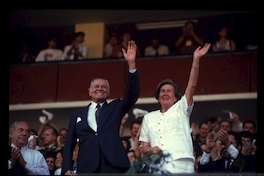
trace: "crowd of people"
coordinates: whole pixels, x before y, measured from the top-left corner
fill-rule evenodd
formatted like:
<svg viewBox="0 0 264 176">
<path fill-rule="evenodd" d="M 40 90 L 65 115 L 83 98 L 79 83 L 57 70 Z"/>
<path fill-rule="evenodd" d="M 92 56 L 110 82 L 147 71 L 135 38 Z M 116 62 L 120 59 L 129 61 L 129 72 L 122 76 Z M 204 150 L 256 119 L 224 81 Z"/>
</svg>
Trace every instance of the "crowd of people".
<svg viewBox="0 0 264 176">
<path fill-rule="evenodd" d="M 194 163 L 194 173 L 256 173 L 257 135 L 257 123 L 253 120 L 249 119 L 242 122 L 239 118 L 239 115 L 232 111 L 230 118 L 226 119 L 220 116 L 204 120 L 198 124 L 193 123 L 190 125 L 193 150 Z M 24 175 L 28 174 L 41 175 L 61 175 L 63 156 L 63 149 L 68 132 L 67 128 L 58 129 L 48 118 L 42 124 L 38 132 L 33 128 L 28 126 L 27 122 L 19 121 L 12 124 L 9 131 L 10 156 L 8 165 L 11 175 Z M 146 156 L 143 152 L 143 145 L 139 138 L 142 126 L 143 117 L 150 112 L 135 107 L 133 110 L 134 117 L 129 128 L 130 133 L 125 134 L 121 129 L 127 121 L 128 115 L 123 116 L 120 128 L 120 137 L 127 154 L 128 159 L 130 163 L 130 169 L 126 172 L 135 173 L 142 173 L 151 171 L 149 167 L 145 170 L 132 169 L 138 164 L 144 165 L 141 158 L 148 156 L 154 155 L 154 150 Z M 79 146 L 78 140 L 72 152 L 71 163 L 73 172 L 77 173 L 77 161 Z M 19 153 L 19 151 L 10 147 L 14 146 L 20 148 L 20 156 L 24 157 L 20 159 L 15 153 Z M 40 152 L 42 155 L 30 153 L 30 148 Z M 32 163 L 33 158 L 40 158 L 38 162 Z M 224 163 L 228 163 L 229 159 L 231 163 L 228 168 Z M 23 168 L 23 161 L 29 163 Z M 55 129 L 53 134 L 51 129 Z M 160 168 L 159 172 L 163 171 Z"/>
<path fill-rule="evenodd" d="M 193 122 L 190 126 L 190 133 L 192 141 L 194 163 L 183 165 L 186 167 L 194 167 L 194 173 L 257 173 L 257 167 L 256 159 L 257 155 L 257 125 L 255 121 L 250 119 L 241 122 L 238 114 L 234 112 L 230 112 L 229 118 L 220 115 L 209 119 L 206 119 L 197 124 Z M 8 164 L 11 174 L 25 174 L 34 173 L 34 175 L 62 175 L 63 150 L 65 145 L 68 129 L 64 128 L 58 129 L 52 120 L 47 119 L 43 121 L 41 126 L 37 132 L 34 128 L 28 126 L 27 122 L 19 121 L 12 124 L 9 131 L 10 147 L 11 152 Z M 150 173 L 154 166 L 149 166 L 139 170 L 137 165 L 145 165 L 151 163 L 151 160 L 145 161 L 141 158 L 159 155 L 156 145 L 148 153 L 144 153 L 143 142 L 140 138 L 140 133 L 143 130 L 143 136 L 146 129 L 142 129 L 142 124 L 144 117 L 147 117 L 149 112 L 138 108 L 134 108 L 133 113 L 134 117 L 129 117 L 126 113 L 122 118 L 119 133 L 121 139 L 129 161 L 130 167 L 127 173 Z M 72 168 L 72 172 L 77 173 L 77 160 L 79 148 L 79 138 L 74 145 L 70 162 Z M 38 154 L 29 154 L 31 150 L 25 152 L 29 148 L 39 151 L 42 155 L 34 157 L 40 157 L 41 162 L 32 163 L 30 157 Z M 13 146 L 18 146 L 23 159 L 15 159 L 15 149 L 11 150 Z M 126 123 L 128 118 L 133 118 L 129 126 L 129 130 L 125 133 L 123 129 Z M 164 173 L 164 170 L 168 171 L 168 169 L 163 169 L 164 166 L 159 168 L 156 172 Z M 23 160 L 28 163 L 24 170 L 21 164 Z M 43 170 L 45 167 L 42 161 L 46 161 L 48 172 Z M 159 135 L 169 135 L 169 129 Z M 162 146 L 162 154 L 165 154 L 165 147 Z M 157 124 L 152 130 L 159 129 Z M 168 141 L 178 145 L 177 141 Z M 224 164 L 229 162 L 229 167 Z M 175 131 L 179 137 L 179 131 Z M 152 123 L 156 120 L 151 119 Z M 11 165 L 12 162 L 17 164 Z M 44 167 L 41 169 L 38 167 Z M 172 148 L 167 151 L 172 150 Z"/>
<path fill-rule="evenodd" d="M 15 63 L 31 63 L 35 62 L 56 61 L 63 61 L 88 59 L 89 54 L 89 50 L 87 46 L 83 44 L 85 37 L 85 32 L 79 31 L 72 34 L 71 42 L 63 46 L 57 46 L 60 40 L 58 36 L 52 34 L 46 37 L 46 44 L 44 48 L 40 50 L 36 55 L 32 54 L 29 44 L 25 42 L 19 41 L 23 43 L 19 47 L 17 56 L 12 56 Z M 197 26 L 196 22 L 192 21 L 187 21 L 182 28 L 182 33 L 175 39 L 174 46 L 170 46 L 171 44 L 164 42 L 162 36 L 158 33 L 149 34 L 147 46 L 138 46 L 137 57 L 147 57 L 164 56 L 171 55 L 192 54 L 197 47 L 205 44 L 205 39 L 202 35 L 197 33 L 196 26 Z M 123 32 L 122 34 L 115 31 L 109 34 L 108 40 L 104 46 L 103 51 L 102 58 L 123 58 L 122 48 L 126 49 L 129 40 L 136 40 L 129 31 Z M 229 29 L 223 23 L 217 31 L 215 41 L 211 44 L 213 45 L 208 52 L 227 52 L 236 51 L 237 49 L 236 41 L 230 37 Z M 140 41 L 136 41 L 137 45 L 139 45 Z"/>
<path fill-rule="evenodd" d="M 11 175 L 72 175 L 76 173 L 140 173 L 144 172 L 151 173 L 202 173 L 206 172 L 215 173 L 221 172 L 250 173 L 256 173 L 257 138 L 256 134 L 257 130 L 255 121 L 249 120 L 241 122 L 238 115 L 234 112 L 229 112 L 229 119 L 224 119 L 220 117 L 203 122 L 197 128 L 195 124 L 190 124 L 190 118 L 194 105 L 193 98 L 198 81 L 200 66 L 200 60 L 209 50 L 212 44 L 206 43 L 197 47 L 193 52 L 188 83 L 183 93 L 180 87 L 174 80 L 168 79 L 162 80 L 157 86 L 154 95 L 160 106 L 157 110 L 151 111 L 137 110 L 137 117 L 130 126 L 131 136 L 124 136 L 123 126 L 126 121 L 129 110 L 133 108 L 140 95 L 140 79 L 136 65 L 137 44 L 131 39 L 127 44 L 127 49 L 122 48 L 122 55 L 128 64 L 127 78 L 124 95 L 109 102 L 107 98 L 110 93 L 110 83 L 104 78 L 95 78 L 90 81 L 90 85 L 87 92 L 91 99 L 91 103 L 85 107 L 79 108 L 71 114 L 68 127 L 61 129 L 57 129 L 56 125 L 51 122 L 51 113 L 45 112 L 47 116 L 37 134 L 29 126 L 27 122 L 23 121 L 14 122 L 9 128 L 9 149 L 8 168 Z"/>
</svg>

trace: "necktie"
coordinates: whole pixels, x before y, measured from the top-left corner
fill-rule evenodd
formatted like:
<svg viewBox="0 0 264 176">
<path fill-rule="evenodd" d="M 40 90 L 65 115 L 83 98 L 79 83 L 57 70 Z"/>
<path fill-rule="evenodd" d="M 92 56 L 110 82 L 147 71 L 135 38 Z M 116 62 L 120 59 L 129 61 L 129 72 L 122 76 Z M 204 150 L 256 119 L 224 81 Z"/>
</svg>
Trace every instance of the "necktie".
<svg viewBox="0 0 264 176">
<path fill-rule="evenodd" d="M 76 46 L 74 50 L 74 59 L 72 60 L 78 60 L 78 53 L 77 55 L 78 50 L 78 46 Z"/>
<path fill-rule="evenodd" d="M 158 50 L 159 49 L 155 49 L 156 51 L 155 56 L 158 56 L 159 55 Z"/>
<path fill-rule="evenodd" d="M 95 113 L 96 121 L 98 124 L 98 119 L 101 108 L 100 104 L 97 104 L 96 108 L 97 108 L 96 112 Z"/>
<path fill-rule="evenodd" d="M 232 160 L 230 159 L 228 159 L 226 165 L 226 169 L 224 170 L 229 171 L 230 171 L 231 166 L 232 162 Z"/>
</svg>

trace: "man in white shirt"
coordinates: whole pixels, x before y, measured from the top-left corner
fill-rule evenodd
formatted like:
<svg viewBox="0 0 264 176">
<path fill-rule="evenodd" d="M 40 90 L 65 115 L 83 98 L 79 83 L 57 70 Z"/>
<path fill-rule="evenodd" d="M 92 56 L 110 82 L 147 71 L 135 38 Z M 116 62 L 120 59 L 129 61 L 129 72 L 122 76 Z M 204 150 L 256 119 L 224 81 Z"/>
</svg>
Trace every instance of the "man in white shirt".
<svg viewBox="0 0 264 176">
<path fill-rule="evenodd" d="M 54 35 L 50 35 L 52 36 L 48 36 L 47 40 L 47 44 L 48 44 L 47 48 L 40 51 L 36 58 L 35 62 L 39 62 L 52 61 L 59 61 L 64 60 L 63 53 L 63 51 L 62 50 L 57 48 L 57 45 L 58 37 Z"/>
<path fill-rule="evenodd" d="M 73 36 L 72 43 L 69 45 L 65 46 L 64 50 L 64 54 L 65 60 L 79 60 L 88 58 L 88 47 L 82 44 L 84 41 L 85 33 L 83 32 L 75 32 Z"/>
<path fill-rule="evenodd" d="M 153 35 L 151 39 L 151 45 L 146 47 L 144 52 L 144 56 L 157 56 L 170 55 L 168 46 L 160 43 L 160 37 L 157 35 Z"/>
<path fill-rule="evenodd" d="M 22 121 L 17 121 L 12 124 L 9 130 L 9 134 L 10 144 L 9 148 L 10 152 L 8 163 L 8 169 L 10 174 L 13 175 L 49 175 L 50 173 L 46 162 L 44 157 L 38 150 L 32 149 L 27 147 L 28 139 L 30 135 L 30 131 L 29 126 L 26 122 Z"/>
</svg>

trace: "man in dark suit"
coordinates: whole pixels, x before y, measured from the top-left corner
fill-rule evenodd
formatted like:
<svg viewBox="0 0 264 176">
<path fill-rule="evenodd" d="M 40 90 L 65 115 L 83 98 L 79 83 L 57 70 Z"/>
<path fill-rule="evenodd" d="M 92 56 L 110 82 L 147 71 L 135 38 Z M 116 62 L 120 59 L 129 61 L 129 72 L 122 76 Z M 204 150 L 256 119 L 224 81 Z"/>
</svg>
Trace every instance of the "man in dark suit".
<svg viewBox="0 0 264 176">
<path fill-rule="evenodd" d="M 62 175 L 68 175 L 73 174 L 73 169 L 72 154 L 77 140 L 79 144 L 79 150 L 77 162 L 77 173 L 124 173 L 129 169 L 130 165 L 126 151 L 119 135 L 119 130 L 122 118 L 135 104 L 140 94 L 140 87 L 138 73 L 136 67 L 136 62 L 135 62 L 137 47 L 134 41 L 129 41 L 127 51 L 122 48 L 123 55 L 127 62 L 129 71 L 128 72 L 125 94 L 122 99 L 115 99 L 109 103 L 106 101 L 109 94 L 110 87 L 108 81 L 102 78 L 96 78 L 91 81 L 88 91 L 92 101 L 87 107 L 80 108 L 71 115 L 65 144 L 63 154 Z M 100 112 L 97 123 L 95 114 L 99 108 Z M 96 106 L 100 104 L 100 108 Z"/>
<path fill-rule="evenodd" d="M 214 134 L 211 132 L 207 135 L 206 142 L 206 148 L 201 157 L 198 166 L 198 173 L 208 172 L 213 173 L 217 172 L 222 173 L 229 173 L 231 172 L 236 173 L 243 172 L 243 166 L 245 161 L 241 158 L 240 153 L 241 146 L 242 144 L 240 135 L 234 131 L 229 131 L 221 130 L 217 132 L 217 139 L 214 138 Z M 215 154 L 211 153 L 213 152 L 217 152 Z"/>
</svg>

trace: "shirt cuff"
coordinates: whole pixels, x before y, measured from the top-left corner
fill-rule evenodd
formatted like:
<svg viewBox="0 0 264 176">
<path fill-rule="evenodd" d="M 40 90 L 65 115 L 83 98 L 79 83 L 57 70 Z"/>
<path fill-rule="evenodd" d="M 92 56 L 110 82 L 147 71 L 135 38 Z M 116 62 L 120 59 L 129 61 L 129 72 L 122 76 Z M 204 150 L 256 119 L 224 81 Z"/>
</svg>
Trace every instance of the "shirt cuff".
<svg viewBox="0 0 264 176">
<path fill-rule="evenodd" d="M 11 162 L 12 161 L 8 160 L 8 169 L 11 169 L 12 167 Z"/>
<path fill-rule="evenodd" d="M 200 164 L 203 165 L 209 162 L 210 158 L 210 153 L 207 153 L 204 151 L 201 158 L 200 159 Z"/>
<path fill-rule="evenodd" d="M 135 73 L 136 71 L 136 69 L 133 69 L 128 71 L 131 73 Z"/>
<path fill-rule="evenodd" d="M 232 144 L 228 147 L 228 149 L 227 150 L 232 158 L 235 159 L 237 158 L 239 152 L 237 148 Z"/>
</svg>

